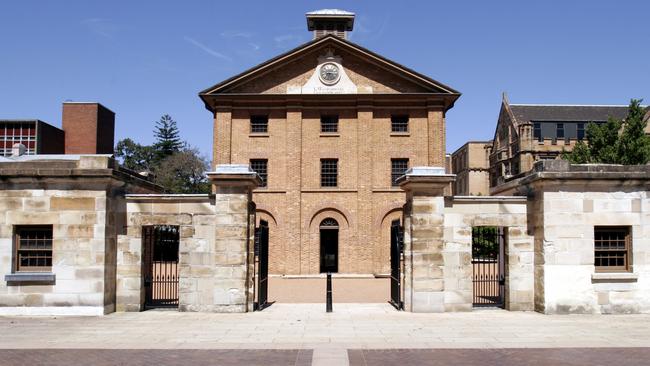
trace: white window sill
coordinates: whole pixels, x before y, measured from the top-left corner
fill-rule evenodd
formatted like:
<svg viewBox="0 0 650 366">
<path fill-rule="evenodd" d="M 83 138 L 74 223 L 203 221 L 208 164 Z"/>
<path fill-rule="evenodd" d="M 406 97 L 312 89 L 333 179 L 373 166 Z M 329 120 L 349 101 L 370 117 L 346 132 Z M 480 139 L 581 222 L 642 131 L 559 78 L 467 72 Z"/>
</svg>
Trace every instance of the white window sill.
<svg viewBox="0 0 650 366">
<path fill-rule="evenodd" d="M 592 274 L 592 282 L 636 282 L 639 276 L 637 273 L 625 272 L 598 272 Z"/>
<path fill-rule="evenodd" d="M 269 133 L 257 133 L 253 132 L 249 134 L 249 137 L 254 138 L 268 138 L 270 136 Z"/>
<path fill-rule="evenodd" d="M 23 283 L 27 282 L 32 283 L 49 283 L 54 284 L 56 277 L 54 273 L 46 272 L 15 272 L 17 273 L 5 274 L 5 282 L 18 283 Z"/>
<path fill-rule="evenodd" d="M 340 133 L 332 132 L 321 132 L 319 136 L 322 137 L 340 137 Z"/>
<path fill-rule="evenodd" d="M 410 136 L 410 132 L 391 132 L 390 136 L 395 137 L 406 137 Z"/>
</svg>

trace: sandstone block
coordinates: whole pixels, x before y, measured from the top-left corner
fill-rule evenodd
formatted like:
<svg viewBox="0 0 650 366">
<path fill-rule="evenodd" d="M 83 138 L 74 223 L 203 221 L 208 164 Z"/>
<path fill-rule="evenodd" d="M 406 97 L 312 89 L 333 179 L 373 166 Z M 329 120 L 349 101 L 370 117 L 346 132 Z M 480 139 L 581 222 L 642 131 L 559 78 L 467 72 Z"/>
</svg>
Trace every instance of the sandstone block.
<svg viewBox="0 0 650 366">
<path fill-rule="evenodd" d="M 50 204 L 51 210 L 56 211 L 74 210 L 77 211 L 95 211 L 95 198 L 89 197 L 59 197 L 55 196 L 51 197 Z"/>
</svg>

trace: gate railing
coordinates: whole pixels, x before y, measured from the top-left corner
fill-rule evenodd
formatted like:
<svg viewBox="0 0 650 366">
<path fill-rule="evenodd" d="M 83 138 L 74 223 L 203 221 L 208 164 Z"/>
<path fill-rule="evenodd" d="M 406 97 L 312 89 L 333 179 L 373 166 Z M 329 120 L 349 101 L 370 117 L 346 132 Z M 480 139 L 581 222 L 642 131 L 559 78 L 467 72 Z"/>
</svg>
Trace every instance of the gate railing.
<svg viewBox="0 0 650 366">
<path fill-rule="evenodd" d="M 391 225 L 391 255 L 390 259 L 391 263 L 391 303 L 397 310 L 403 310 L 403 302 L 401 298 L 401 258 L 403 250 L 403 229 L 400 225 L 399 220 L 394 220 Z"/>
<path fill-rule="evenodd" d="M 257 280 L 257 300 L 254 306 L 254 310 L 261 310 L 268 306 L 268 276 L 269 232 L 268 223 L 262 219 L 259 226 L 255 230 L 255 248 Z"/>
<path fill-rule="evenodd" d="M 143 244 L 144 248 L 143 259 L 144 284 L 145 288 L 145 308 L 164 307 L 177 307 L 179 303 L 178 288 L 179 277 L 178 273 L 179 267 L 179 229 L 177 226 L 165 225 L 157 226 L 143 226 Z"/>
<path fill-rule="evenodd" d="M 505 285 L 504 246 L 505 238 L 503 228 L 497 227 L 474 227 L 472 230 L 472 261 L 473 305 L 478 307 L 485 306 L 491 307 L 495 306 L 499 307 L 504 305 L 505 291 Z"/>
<path fill-rule="evenodd" d="M 151 286 L 150 297 L 147 302 L 148 305 L 158 307 L 170 306 L 171 307 L 178 306 L 178 261 L 154 261 L 152 264 Z"/>
</svg>

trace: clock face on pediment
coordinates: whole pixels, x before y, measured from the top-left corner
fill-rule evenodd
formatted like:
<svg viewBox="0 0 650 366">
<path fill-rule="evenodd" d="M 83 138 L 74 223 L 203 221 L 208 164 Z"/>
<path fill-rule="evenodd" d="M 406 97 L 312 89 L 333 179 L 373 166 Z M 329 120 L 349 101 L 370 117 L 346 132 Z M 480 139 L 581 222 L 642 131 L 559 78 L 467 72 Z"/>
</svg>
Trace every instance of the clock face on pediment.
<svg viewBox="0 0 650 366">
<path fill-rule="evenodd" d="M 335 84 L 339 81 L 340 77 L 340 73 L 339 66 L 332 62 L 328 62 L 321 65 L 319 71 L 319 77 L 322 82 L 327 85 L 331 85 Z"/>
</svg>

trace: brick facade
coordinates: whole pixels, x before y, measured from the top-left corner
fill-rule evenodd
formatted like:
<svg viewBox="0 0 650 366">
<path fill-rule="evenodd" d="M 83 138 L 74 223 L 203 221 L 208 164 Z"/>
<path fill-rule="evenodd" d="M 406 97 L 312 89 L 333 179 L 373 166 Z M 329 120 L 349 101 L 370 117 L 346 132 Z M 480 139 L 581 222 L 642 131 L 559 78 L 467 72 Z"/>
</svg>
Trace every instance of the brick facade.
<svg viewBox="0 0 650 366">
<path fill-rule="evenodd" d="M 234 84 L 222 83 L 202 93 L 206 107 L 214 113 L 214 164 L 248 164 L 251 159 L 268 159 L 268 186 L 255 189 L 253 198 L 258 208 L 257 220 L 268 220 L 270 228 L 270 272 L 276 274 L 317 274 L 320 270 L 320 222 L 326 218 L 334 218 L 339 225 L 338 272 L 360 274 L 389 274 L 389 234 L 391 221 L 400 218 L 406 194 L 391 183 L 391 159 L 408 159 L 408 166 L 445 166 L 445 114 L 459 94 L 452 90 L 435 90 L 431 80 L 414 79 L 413 72 L 369 52 L 349 42 L 331 36 L 316 40 L 232 79 L 241 79 Z M 317 95 L 305 93 L 306 85 L 319 68 L 319 59 L 325 54 L 334 54 L 357 94 L 334 92 Z M 338 185 L 334 187 L 320 187 L 320 159 L 338 159 Z M 250 120 L 253 115 L 268 115 L 268 133 L 251 133 Z M 336 114 L 339 119 L 337 132 L 321 133 L 320 116 Z M 391 116 L 405 115 L 409 117 L 408 132 L 391 132 Z"/>
</svg>

